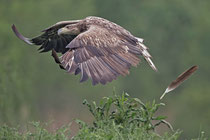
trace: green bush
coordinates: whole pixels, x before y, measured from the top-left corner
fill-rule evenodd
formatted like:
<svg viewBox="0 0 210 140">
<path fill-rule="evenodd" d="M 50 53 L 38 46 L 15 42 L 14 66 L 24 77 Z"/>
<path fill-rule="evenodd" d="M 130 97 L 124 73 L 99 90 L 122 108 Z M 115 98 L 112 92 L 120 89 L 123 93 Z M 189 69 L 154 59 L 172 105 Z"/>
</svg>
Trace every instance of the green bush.
<svg viewBox="0 0 210 140">
<path fill-rule="evenodd" d="M 166 124 L 173 132 L 173 129 L 169 123 L 164 120 L 167 117 L 163 116 L 154 117 L 155 111 L 157 111 L 159 107 L 164 105 L 163 103 L 157 104 L 153 101 L 152 103 L 148 102 L 147 104 L 143 104 L 138 98 L 129 98 L 129 94 L 122 94 L 122 96 L 113 95 L 115 97 L 106 97 L 101 100 L 98 107 L 95 102 L 91 105 L 85 100 L 83 104 L 87 105 L 94 118 L 93 126 L 90 126 L 83 122 L 79 120 L 77 120 L 81 127 L 77 135 L 73 139 L 77 140 L 80 139 L 118 139 L 122 140 L 135 139 L 169 139 L 173 140 L 177 139 L 180 134 L 180 132 L 165 133 L 164 136 L 160 136 L 160 135 L 154 132 L 156 127 L 161 124 Z M 153 123 L 154 120 L 157 123 Z"/>
<path fill-rule="evenodd" d="M 80 120 L 76 120 L 80 127 L 78 133 L 73 137 L 71 137 L 70 132 L 70 125 L 64 126 L 58 129 L 54 132 L 49 132 L 46 128 L 45 130 L 46 125 L 42 125 L 38 122 L 34 122 L 30 123 L 30 127 L 27 127 L 26 131 L 21 133 L 19 129 L 9 127 L 6 125 L 0 126 L 0 139 L 3 140 L 38 140 L 65 140 L 69 139 L 76 140 L 177 140 L 182 132 L 178 131 L 174 131 L 172 127 L 168 122 L 164 120 L 167 117 L 163 116 L 155 116 L 155 114 L 159 108 L 165 104 L 161 103 L 155 103 L 155 101 L 144 104 L 140 99 L 136 98 L 130 98 L 127 93 L 123 93 L 121 96 L 115 95 L 112 97 L 104 97 L 100 102 L 98 106 L 95 101 L 91 104 L 84 100 L 83 104 L 87 106 L 94 118 L 93 124 L 88 124 Z M 169 127 L 169 131 L 164 133 L 162 136 L 155 132 L 155 129 L 160 125 L 165 125 Z M 203 132 L 202 132 L 197 140 L 208 140 L 205 137 Z"/>
</svg>

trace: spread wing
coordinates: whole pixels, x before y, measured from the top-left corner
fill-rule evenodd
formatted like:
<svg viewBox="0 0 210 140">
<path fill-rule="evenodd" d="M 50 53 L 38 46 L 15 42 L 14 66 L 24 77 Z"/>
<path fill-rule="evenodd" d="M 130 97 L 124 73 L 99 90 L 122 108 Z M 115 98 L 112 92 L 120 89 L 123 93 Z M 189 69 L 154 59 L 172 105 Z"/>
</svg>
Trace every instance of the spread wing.
<svg viewBox="0 0 210 140">
<path fill-rule="evenodd" d="M 65 21 L 59 22 L 54 25 L 49 27 L 41 32 L 44 32 L 40 35 L 31 39 L 25 37 L 21 34 L 20 34 L 14 24 L 12 27 L 12 29 L 15 34 L 18 38 L 22 40 L 28 44 L 33 45 L 37 45 L 42 46 L 39 48 L 40 52 L 45 52 L 49 51 L 53 49 L 57 52 L 65 53 L 68 49 L 65 47 L 77 36 L 69 35 L 58 35 L 57 32 L 59 29 L 69 24 L 74 24 L 79 22 L 81 20 L 77 20 L 73 21 Z"/>
<path fill-rule="evenodd" d="M 139 46 L 134 46 L 124 39 L 115 34 L 111 31 L 107 29 L 100 26 L 95 25 L 91 25 L 91 27 L 86 31 L 80 34 L 73 40 L 67 45 L 67 48 L 71 48 L 65 54 L 60 57 L 61 61 L 61 65 L 70 73 L 74 73 L 76 74 L 81 73 L 81 77 L 80 82 L 86 81 L 89 77 L 92 81 L 93 85 L 100 83 L 105 84 L 112 81 L 112 80 L 117 78 L 117 76 L 122 75 L 128 75 L 130 66 L 137 66 L 140 60 L 137 55 L 141 54 Z"/>
</svg>

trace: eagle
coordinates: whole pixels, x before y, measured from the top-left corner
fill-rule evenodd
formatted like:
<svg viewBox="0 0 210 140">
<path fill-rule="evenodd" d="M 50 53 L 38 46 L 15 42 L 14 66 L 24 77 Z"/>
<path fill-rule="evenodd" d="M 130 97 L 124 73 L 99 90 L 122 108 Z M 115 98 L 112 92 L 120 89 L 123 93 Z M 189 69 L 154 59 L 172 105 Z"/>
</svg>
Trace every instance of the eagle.
<svg viewBox="0 0 210 140">
<path fill-rule="evenodd" d="M 60 68 L 64 69 L 70 74 L 81 74 L 80 82 L 84 82 L 90 78 L 93 85 L 101 83 L 103 85 L 116 79 L 120 75 L 126 76 L 125 75 L 129 74 L 129 70 L 131 66 L 137 67 L 140 61 L 139 56 L 143 56 L 153 70 L 157 71 L 157 69 L 153 63 L 151 59 L 152 58 L 143 42 L 144 40 L 133 35 L 128 31 L 122 27 L 110 21 L 100 17 L 90 16 L 80 20 L 61 21 L 43 30 L 41 35 L 31 38 L 27 38 L 20 34 L 14 24 L 12 25 L 12 29 L 16 36 L 20 39 L 26 43 L 30 45 L 36 45 L 41 46 L 38 50 L 41 52 L 46 52 L 51 51 L 55 62 L 59 64 Z M 58 56 L 57 53 L 61 53 L 61 56 Z"/>
</svg>

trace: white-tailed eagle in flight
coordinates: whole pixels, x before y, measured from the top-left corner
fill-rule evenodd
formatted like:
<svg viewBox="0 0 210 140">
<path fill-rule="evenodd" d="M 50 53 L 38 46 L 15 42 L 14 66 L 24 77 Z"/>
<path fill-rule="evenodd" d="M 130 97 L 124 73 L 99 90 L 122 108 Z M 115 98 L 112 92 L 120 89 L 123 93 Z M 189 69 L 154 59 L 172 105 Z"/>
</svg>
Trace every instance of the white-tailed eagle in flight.
<svg viewBox="0 0 210 140">
<path fill-rule="evenodd" d="M 81 20 L 62 21 L 55 24 L 42 31 L 43 33 L 40 35 L 31 39 L 27 38 L 20 34 L 13 24 L 12 28 L 17 37 L 22 40 L 28 44 L 42 46 L 39 48 L 40 52 L 45 52 L 52 51 L 52 55 L 61 68 L 65 69 L 68 73 L 77 75 L 77 74 L 81 73 L 81 77 L 80 82 L 84 82 L 90 78 L 93 85 L 100 83 L 105 84 L 115 79 L 120 75 L 126 76 L 125 75 L 129 74 L 129 70 L 131 66 L 137 66 L 140 61 L 140 54 L 147 61 L 153 70 L 157 71 L 156 67 L 151 60 L 151 56 L 148 51 L 148 49 L 143 43 L 143 39 L 133 36 L 130 32 L 118 25 L 103 18 L 91 16 Z M 57 53 L 63 54 L 58 58 Z"/>
</svg>

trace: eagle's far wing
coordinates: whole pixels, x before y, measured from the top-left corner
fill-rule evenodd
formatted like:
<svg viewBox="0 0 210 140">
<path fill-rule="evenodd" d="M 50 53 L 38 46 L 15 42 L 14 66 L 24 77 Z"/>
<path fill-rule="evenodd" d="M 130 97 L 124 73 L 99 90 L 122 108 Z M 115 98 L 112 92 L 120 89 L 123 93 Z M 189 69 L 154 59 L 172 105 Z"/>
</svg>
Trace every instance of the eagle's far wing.
<svg viewBox="0 0 210 140">
<path fill-rule="evenodd" d="M 65 21 L 59 22 L 54 25 L 53 25 L 42 31 L 43 33 L 40 35 L 36 37 L 30 39 L 25 37 L 21 34 L 18 31 L 15 25 L 12 25 L 12 29 L 15 34 L 18 38 L 22 40 L 26 43 L 31 45 L 35 45 L 42 46 L 38 49 L 42 51 L 39 52 L 45 52 L 49 51 L 53 49 L 57 52 L 65 53 L 68 49 L 65 47 L 77 36 L 69 35 L 58 35 L 57 32 L 59 29 L 69 24 L 74 24 L 80 21 L 81 20 L 76 20 L 74 21 Z"/>
<path fill-rule="evenodd" d="M 91 27 L 86 31 L 80 34 L 66 46 L 71 49 L 60 57 L 61 61 L 61 65 L 70 73 L 74 73 L 77 74 L 81 72 L 81 78 L 80 82 L 86 81 L 89 77 L 92 81 L 93 85 L 100 83 L 105 84 L 112 81 L 112 80 L 117 78 L 117 76 L 121 75 L 125 75 L 129 73 L 129 69 L 131 65 L 136 66 L 140 60 L 136 55 L 141 53 L 139 48 L 130 44 L 125 40 L 121 38 L 112 32 L 103 27 L 95 25 L 91 25 Z"/>
</svg>

